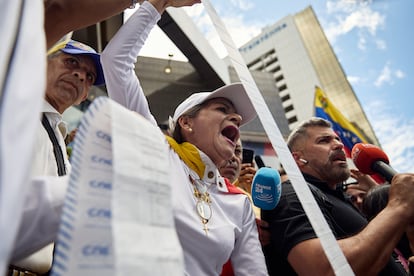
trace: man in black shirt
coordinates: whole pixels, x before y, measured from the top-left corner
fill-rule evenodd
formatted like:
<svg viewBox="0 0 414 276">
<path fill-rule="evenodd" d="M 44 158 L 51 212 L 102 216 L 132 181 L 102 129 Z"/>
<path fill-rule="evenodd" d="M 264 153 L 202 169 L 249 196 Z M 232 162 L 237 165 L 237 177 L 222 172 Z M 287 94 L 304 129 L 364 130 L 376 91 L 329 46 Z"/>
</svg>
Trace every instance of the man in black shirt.
<svg viewBox="0 0 414 276">
<path fill-rule="evenodd" d="M 345 156 L 344 147 L 337 134 L 333 131 L 329 122 L 320 118 L 312 118 L 303 123 L 291 133 L 287 143 L 297 164 L 302 172 L 327 222 L 338 241 L 340 247 L 356 275 L 406 275 L 405 270 L 395 259 L 391 257 L 393 250 L 403 233 L 414 221 L 414 209 L 411 205 L 414 199 L 414 174 L 400 174 L 393 177 L 389 204 L 379 215 L 368 224 L 366 220 L 345 196 L 337 186 L 349 177 L 350 173 Z M 270 211 L 262 211 L 262 219 L 269 222 L 271 234 L 271 243 L 264 249 L 270 275 L 331 275 L 333 271 L 321 245 L 290 182 L 286 181 L 283 185 L 281 198 L 277 207 Z"/>
</svg>

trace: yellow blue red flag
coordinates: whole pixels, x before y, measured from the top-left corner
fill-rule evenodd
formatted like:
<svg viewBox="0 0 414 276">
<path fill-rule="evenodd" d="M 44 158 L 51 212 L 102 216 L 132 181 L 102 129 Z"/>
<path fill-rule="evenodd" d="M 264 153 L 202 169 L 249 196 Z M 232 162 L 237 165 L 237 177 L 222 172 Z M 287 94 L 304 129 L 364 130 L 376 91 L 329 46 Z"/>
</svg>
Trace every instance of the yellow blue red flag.
<svg viewBox="0 0 414 276">
<path fill-rule="evenodd" d="M 367 143 L 367 140 L 362 134 L 332 103 L 326 96 L 320 88 L 316 86 L 315 91 L 315 97 L 314 101 L 315 111 L 315 116 L 318 117 L 323 118 L 331 122 L 333 129 L 338 135 L 344 144 L 347 157 L 351 158 L 351 153 L 353 146 L 357 143 Z"/>
</svg>

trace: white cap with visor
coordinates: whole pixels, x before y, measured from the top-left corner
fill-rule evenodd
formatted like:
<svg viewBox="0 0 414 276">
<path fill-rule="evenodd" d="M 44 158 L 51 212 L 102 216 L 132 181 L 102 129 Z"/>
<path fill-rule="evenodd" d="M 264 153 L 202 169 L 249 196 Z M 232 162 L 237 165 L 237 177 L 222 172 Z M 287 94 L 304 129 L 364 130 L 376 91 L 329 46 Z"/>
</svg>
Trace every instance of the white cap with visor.
<svg viewBox="0 0 414 276">
<path fill-rule="evenodd" d="M 223 86 L 211 92 L 200 92 L 192 94 L 179 105 L 175 110 L 173 117 L 169 119 L 169 127 L 171 132 L 173 132 L 175 127 L 178 120 L 182 115 L 193 107 L 197 105 L 201 104 L 211 99 L 218 98 L 224 98 L 229 100 L 233 105 L 237 112 L 242 118 L 241 125 L 248 123 L 256 117 L 256 113 L 255 109 L 248 96 L 246 91 L 241 83 L 234 83 L 227 85 Z"/>
</svg>

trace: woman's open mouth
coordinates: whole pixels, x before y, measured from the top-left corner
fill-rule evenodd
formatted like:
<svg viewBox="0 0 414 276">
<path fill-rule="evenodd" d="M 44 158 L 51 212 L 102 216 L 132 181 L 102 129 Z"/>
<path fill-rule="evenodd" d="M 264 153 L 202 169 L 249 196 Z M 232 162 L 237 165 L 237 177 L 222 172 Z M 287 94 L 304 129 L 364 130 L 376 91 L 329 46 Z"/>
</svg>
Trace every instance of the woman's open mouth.
<svg viewBox="0 0 414 276">
<path fill-rule="evenodd" d="M 225 127 L 221 132 L 221 134 L 229 140 L 234 144 L 236 143 L 239 138 L 240 135 L 239 130 L 238 128 L 232 125 Z"/>
</svg>

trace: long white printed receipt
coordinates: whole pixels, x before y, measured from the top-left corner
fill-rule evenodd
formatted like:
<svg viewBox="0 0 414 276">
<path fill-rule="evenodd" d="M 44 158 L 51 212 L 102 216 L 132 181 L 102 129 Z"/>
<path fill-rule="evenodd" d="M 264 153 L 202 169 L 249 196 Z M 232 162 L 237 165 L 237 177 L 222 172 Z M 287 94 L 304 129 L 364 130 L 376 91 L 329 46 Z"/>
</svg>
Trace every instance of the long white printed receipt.
<svg viewBox="0 0 414 276">
<path fill-rule="evenodd" d="M 138 114 L 130 111 L 106 97 L 95 99 L 82 119 L 76 137 L 71 161 L 73 167 L 65 200 L 52 271 L 52 275 L 183 275 L 183 262 L 182 249 L 175 231 L 172 211 L 171 190 L 168 180 L 168 146 L 160 130 Z"/>
</svg>

